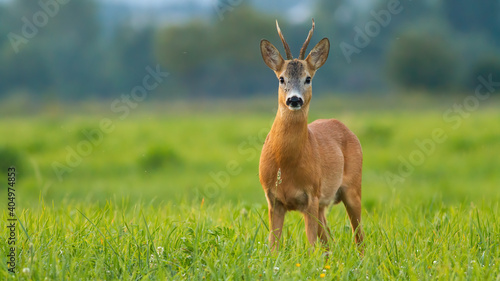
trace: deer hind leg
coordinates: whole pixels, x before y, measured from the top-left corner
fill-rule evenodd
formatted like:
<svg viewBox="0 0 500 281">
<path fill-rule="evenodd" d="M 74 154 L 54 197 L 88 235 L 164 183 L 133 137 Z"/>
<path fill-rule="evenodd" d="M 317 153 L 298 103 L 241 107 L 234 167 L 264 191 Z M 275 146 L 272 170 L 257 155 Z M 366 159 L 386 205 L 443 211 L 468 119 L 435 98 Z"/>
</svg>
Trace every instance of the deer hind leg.
<svg viewBox="0 0 500 281">
<path fill-rule="evenodd" d="M 360 249 L 363 253 L 362 244 L 364 238 L 361 223 L 361 197 L 360 192 L 360 188 L 353 188 L 353 186 L 349 187 L 342 187 L 341 195 L 341 199 L 345 207 L 349 217 L 351 224 L 352 230 L 355 235 L 355 240 Z"/>
<path fill-rule="evenodd" d="M 364 237 L 361 222 L 361 215 L 362 173 L 362 157 L 361 146 L 353 144 L 347 147 L 347 150 L 343 152 L 346 157 L 344 161 L 344 171 L 343 182 L 339 191 L 339 198 L 343 203 L 350 219 L 352 230 L 355 235 L 355 240 L 362 255 L 363 253 L 363 241 Z"/>
</svg>

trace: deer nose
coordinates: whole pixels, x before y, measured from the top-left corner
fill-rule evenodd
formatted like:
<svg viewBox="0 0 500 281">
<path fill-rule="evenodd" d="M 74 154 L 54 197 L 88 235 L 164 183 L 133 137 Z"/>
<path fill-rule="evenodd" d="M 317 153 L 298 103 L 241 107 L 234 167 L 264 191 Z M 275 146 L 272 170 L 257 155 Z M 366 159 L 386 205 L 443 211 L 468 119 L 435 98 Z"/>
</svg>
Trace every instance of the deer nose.
<svg viewBox="0 0 500 281">
<path fill-rule="evenodd" d="M 291 96 L 293 97 L 289 97 L 286 101 L 286 105 L 288 106 L 295 107 L 301 107 L 303 105 L 303 101 L 302 98 L 295 96 Z"/>
</svg>

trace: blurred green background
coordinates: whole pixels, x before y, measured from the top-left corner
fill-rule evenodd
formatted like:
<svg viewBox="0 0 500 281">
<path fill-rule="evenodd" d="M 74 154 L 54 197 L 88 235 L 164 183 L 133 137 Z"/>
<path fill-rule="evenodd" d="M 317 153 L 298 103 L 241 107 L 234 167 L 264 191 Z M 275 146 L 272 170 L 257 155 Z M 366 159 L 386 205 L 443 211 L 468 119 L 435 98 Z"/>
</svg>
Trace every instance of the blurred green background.
<svg viewBox="0 0 500 281">
<path fill-rule="evenodd" d="M 223 97 L 228 98 L 270 95 L 275 80 L 262 63 L 258 46 L 261 39 L 266 38 L 282 49 L 273 20 L 279 20 L 285 36 L 296 57 L 311 25 L 311 18 L 315 18 L 317 27 L 311 45 L 328 36 L 332 44 L 330 57 L 315 81 L 315 92 L 369 93 L 377 94 L 392 90 L 421 90 L 450 95 L 475 89 L 478 75 L 491 75 L 500 81 L 500 3 L 496 0 L 474 1 L 470 0 L 416 1 L 401 0 L 381 1 L 311 1 L 306 4 L 301 1 L 225 0 L 160 1 L 108 0 L 67 1 L 56 0 L 31 1 L 27 0 L 2 0 L 0 4 L 0 97 L 8 99 L 24 98 L 34 102 L 77 101 L 92 99 L 113 99 L 121 92 L 128 92 L 143 80 L 146 66 L 159 66 L 172 75 L 167 83 L 162 83 L 148 99 L 199 98 Z"/>
<path fill-rule="evenodd" d="M 319 118 L 337 118 L 347 124 L 360 138 L 365 153 L 363 199 L 366 208 L 392 199 L 395 192 L 407 201 L 438 198 L 449 203 L 482 200 L 498 200 L 500 136 L 498 132 L 500 75 L 500 2 L 495 0 L 475 1 L 309 1 L 212 1 L 108 1 L 0 0 L 0 165 L 3 172 L 10 164 L 18 168 L 18 204 L 27 208 L 43 198 L 47 201 L 78 200 L 103 202 L 115 198 L 151 201 L 228 201 L 263 204 L 265 200 L 258 179 L 258 161 L 262 144 L 276 112 L 277 80 L 262 61 L 258 45 L 264 37 L 282 50 L 273 20 L 277 19 L 296 57 L 314 17 L 317 29 L 310 45 L 327 36 L 331 42 L 330 58 L 315 77 L 310 121 Z M 446 137 L 441 143 L 433 140 L 435 129 Z"/>
</svg>

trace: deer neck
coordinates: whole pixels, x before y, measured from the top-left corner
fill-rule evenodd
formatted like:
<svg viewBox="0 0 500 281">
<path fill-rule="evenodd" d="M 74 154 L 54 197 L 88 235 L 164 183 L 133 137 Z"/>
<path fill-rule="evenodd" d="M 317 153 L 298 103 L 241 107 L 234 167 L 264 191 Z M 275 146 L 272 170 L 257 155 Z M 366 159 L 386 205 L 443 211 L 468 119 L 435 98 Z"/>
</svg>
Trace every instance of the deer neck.
<svg viewBox="0 0 500 281">
<path fill-rule="evenodd" d="M 308 106 L 304 106 L 301 110 L 295 111 L 291 111 L 285 106 L 280 104 L 278 111 L 270 132 L 271 137 L 270 141 L 276 160 L 280 166 L 285 163 L 294 165 L 293 161 L 299 161 L 303 152 L 309 147 L 309 133 L 307 119 L 308 121 Z"/>
</svg>

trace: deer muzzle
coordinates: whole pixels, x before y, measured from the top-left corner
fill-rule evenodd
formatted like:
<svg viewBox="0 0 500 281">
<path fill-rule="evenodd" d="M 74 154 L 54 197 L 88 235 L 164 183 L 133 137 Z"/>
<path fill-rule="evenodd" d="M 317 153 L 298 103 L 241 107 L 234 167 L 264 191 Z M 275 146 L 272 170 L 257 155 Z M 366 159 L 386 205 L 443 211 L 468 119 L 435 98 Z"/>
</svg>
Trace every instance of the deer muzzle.
<svg viewBox="0 0 500 281">
<path fill-rule="evenodd" d="M 289 108 L 293 110 L 297 110 L 301 108 L 303 106 L 303 102 L 304 103 L 302 98 L 297 96 L 292 96 L 288 98 L 287 97 L 286 104 Z"/>
</svg>

